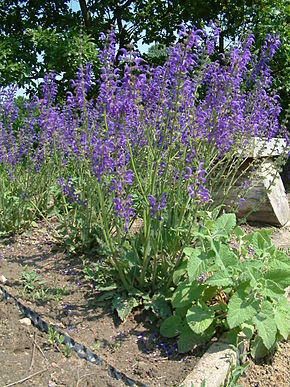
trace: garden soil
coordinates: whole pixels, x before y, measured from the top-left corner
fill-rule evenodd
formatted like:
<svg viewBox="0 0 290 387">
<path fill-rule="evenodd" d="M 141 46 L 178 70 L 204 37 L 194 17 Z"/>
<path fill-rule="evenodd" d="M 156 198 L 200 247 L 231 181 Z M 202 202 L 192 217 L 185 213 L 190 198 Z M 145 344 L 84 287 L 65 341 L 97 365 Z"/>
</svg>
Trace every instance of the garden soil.
<svg viewBox="0 0 290 387">
<path fill-rule="evenodd" d="M 106 362 L 133 379 L 140 381 L 150 386 L 178 386 L 195 365 L 207 347 L 201 346 L 186 354 L 177 354 L 175 342 L 160 337 L 158 330 L 141 309 L 137 309 L 123 324 L 107 303 L 96 303 L 96 293 L 92 284 L 83 277 L 81 257 L 68 258 L 47 228 L 45 224 L 39 223 L 32 231 L 0 240 L 0 280 L 2 275 L 8 280 L 5 284 L 6 289 L 33 310 L 40 314 L 44 320 L 56 326 L 76 340 L 93 350 Z M 74 351 L 65 357 L 64 348 L 51 344 L 48 335 L 41 332 L 32 325 L 26 325 L 20 321 L 23 317 L 14 303 L 0 301 L 0 386 L 20 385 L 25 386 L 124 386 L 123 382 L 110 377 L 105 366 L 96 366 L 78 358 Z M 261 364 L 256 364 L 251 360 L 245 376 L 238 382 L 245 387 L 289 386 L 290 374 L 289 360 L 290 346 L 288 342 L 282 342 L 281 350 Z M 27 272 L 35 271 L 47 292 L 37 299 L 37 291 L 33 292 L 34 298 L 24 291 L 22 277 L 25 267 Z M 290 226 L 282 229 L 274 229 L 271 237 L 275 245 L 286 250 L 290 248 Z M 252 224 L 243 226 L 247 232 L 253 231 L 262 226 Z"/>
</svg>

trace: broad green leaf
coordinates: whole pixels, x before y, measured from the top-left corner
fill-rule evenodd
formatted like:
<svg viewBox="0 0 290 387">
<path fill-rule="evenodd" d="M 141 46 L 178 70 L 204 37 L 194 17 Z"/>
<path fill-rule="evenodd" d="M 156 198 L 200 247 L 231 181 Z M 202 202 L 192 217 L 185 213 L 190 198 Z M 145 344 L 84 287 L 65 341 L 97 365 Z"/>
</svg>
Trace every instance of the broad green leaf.
<svg viewBox="0 0 290 387">
<path fill-rule="evenodd" d="M 181 277 L 185 275 L 187 271 L 187 262 L 183 262 L 174 270 L 173 277 L 173 282 L 176 286 L 177 285 L 181 278 Z"/>
<path fill-rule="evenodd" d="M 215 312 L 203 302 L 201 302 L 197 305 L 195 305 L 191 307 L 188 311 L 186 316 L 186 320 L 188 324 L 193 331 L 194 332 L 198 334 L 203 332 L 211 325 L 213 321 L 215 316 Z"/>
<path fill-rule="evenodd" d="M 241 325 L 242 331 L 247 338 L 247 339 L 251 340 L 253 336 L 255 330 L 254 325 L 244 323 L 244 324 Z"/>
<path fill-rule="evenodd" d="M 249 241 L 252 245 L 256 254 L 258 255 L 262 255 L 265 253 L 266 249 L 270 247 L 272 243 L 271 242 L 271 238 L 270 240 L 269 233 L 265 230 L 261 230 L 263 231 L 258 231 L 251 234 L 246 235 L 243 239 Z"/>
<path fill-rule="evenodd" d="M 222 260 L 225 267 L 231 267 L 237 265 L 239 261 L 235 253 L 232 251 L 230 249 L 226 244 L 222 244 L 221 246 L 220 244 L 219 254 Z"/>
<path fill-rule="evenodd" d="M 202 295 L 203 301 L 205 301 L 206 302 L 212 299 L 216 294 L 218 290 L 218 288 L 217 287 L 207 286 L 203 292 L 203 297 Z"/>
<path fill-rule="evenodd" d="M 133 297 L 127 297 L 127 298 L 120 296 L 118 296 L 113 299 L 113 308 L 117 311 L 119 318 L 123 321 L 126 319 L 131 312 L 133 308 L 139 305 L 138 301 Z"/>
<path fill-rule="evenodd" d="M 239 334 L 241 331 L 240 327 L 235 327 L 237 328 L 232 329 L 228 332 L 226 337 L 228 342 L 233 345 L 236 346 L 238 345 L 238 338 Z"/>
<path fill-rule="evenodd" d="M 239 289 L 231 298 L 228 305 L 228 310 L 227 321 L 231 329 L 251 319 L 257 314 L 259 306 L 259 302 L 255 300 L 251 297 L 243 290 Z"/>
<path fill-rule="evenodd" d="M 236 226 L 238 227 L 235 227 L 234 232 L 237 238 L 240 240 L 245 234 L 243 230 L 240 226 Z"/>
<path fill-rule="evenodd" d="M 266 356 L 268 352 L 268 351 L 263 342 L 260 336 L 256 336 L 254 340 L 251 343 L 251 349 L 250 347 L 251 356 L 255 359 L 260 359 Z"/>
<path fill-rule="evenodd" d="M 164 296 L 159 294 L 159 295 L 154 296 L 151 301 L 151 307 L 154 314 L 163 320 L 171 315 L 171 310 L 167 302 L 166 301 Z"/>
<path fill-rule="evenodd" d="M 262 248 L 266 248 L 272 246 L 272 242 L 270 236 L 270 235 L 272 232 L 272 230 L 270 229 L 263 229 L 258 232 L 259 234 L 264 240 L 263 245 L 265 246 Z"/>
<path fill-rule="evenodd" d="M 268 265 L 269 269 L 276 270 L 284 270 L 289 271 L 290 269 L 290 260 L 289 258 L 286 254 L 282 253 L 281 255 L 279 251 L 278 255 L 276 252 L 274 259 L 271 259 Z"/>
<path fill-rule="evenodd" d="M 191 282 L 197 279 L 199 275 L 200 275 L 205 272 L 206 268 L 205 262 L 201 259 L 200 258 L 201 249 L 193 249 L 190 256 L 188 257 L 187 268 L 188 275 L 190 283 Z"/>
<path fill-rule="evenodd" d="M 290 264 L 289 255 L 285 252 L 281 250 L 276 249 L 278 250 L 276 250 L 275 259 L 276 259 L 280 261 L 285 263 L 287 266 L 289 270 Z"/>
<path fill-rule="evenodd" d="M 201 293 L 202 293 L 203 287 L 202 285 L 198 285 L 196 281 L 190 284 L 186 282 L 180 284 L 175 291 L 172 297 L 172 304 L 174 308 L 179 308 L 190 305 L 196 300 L 200 297 Z"/>
<path fill-rule="evenodd" d="M 265 282 L 263 291 L 263 295 L 266 297 L 269 297 L 273 299 L 278 298 L 282 295 L 284 294 L 284 289 L 276 283 L 274 281 L 266 279 Z"/>
<path fill-rule="evenodd" d="M 263 343 L 268 350 L 274 345 L 276 338 L 277 329 L 276 324 L 274 318 L 273 308 L 272 304 L 268 301 L 263 301 L 261 304 L 261 311 L 255 316 L 253 320 L 259 335 L 262 339 Z"/>
<path fill-rule="evenodd" d="M 180 317 L 176 315 L 177 316 L 171 316 L 164 320 L 162 323 L 160 327 L 160 333 L 165 337 L 171 338 L 177 336 L 180 332 L 182 328 L 182 321 Z"/>
<path fill-rule="evenodd" d="M 273 281 L 283 288 L 284 289 L 288 287 L 290 283 L 290 270 L 273 269 L 268 271 L 267 271 L 264 276 L 265 279 L 268 279 Z"/>
<path fill-rule="evenodd" d="M 235 214 L 223 214 L 216 220 L 213 229 L 214 236 L 220 236 L 218 235 L 225 236 L 229 236 L 231 232 L 234 228 L 236 225 L 236 218 Z"/>
<path fill-rule="evenodd" d="M 277 303 L 274 309 L 274 319 L 277 327 L 280 333 L 286 341 L 287 337 L 288 338 L 290 331 L 290 323 L 289 325 L 290 317 L 290 306 L 288 301 L 285 297 L 281 297 L 278 304 Z"/>
<path fill-rule="evenodd" d="M 183 249 L 183 253 L 187 256 L 190 257 L 195 252 L 196 248 L 187 247 Z"/>
<path fill-rule="evenodd" d="M 187 325 L 182 328 L 177 344 L 178 344 L 178 352 L 183 353 L 187 352 L 191 350 L 195 344 L 199 343 L 199 335 L 195 334 Z"/>
<path fill-rule="evenodd" d="M 233 282 L 227 271 L 220 271 L 213 274 L 213 275 L 206 280 L 206 284 L 208 284 L 212 286 L 216 286 L 220 287 L 220 286 L 224 287 L 233 285 Z"/>
</svg>

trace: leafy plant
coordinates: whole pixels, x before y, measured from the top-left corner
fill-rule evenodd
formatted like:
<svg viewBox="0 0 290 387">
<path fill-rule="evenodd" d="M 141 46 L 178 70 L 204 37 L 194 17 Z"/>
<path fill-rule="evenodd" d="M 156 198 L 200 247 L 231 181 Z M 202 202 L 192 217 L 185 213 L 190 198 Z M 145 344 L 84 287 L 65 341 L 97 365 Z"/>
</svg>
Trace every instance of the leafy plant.
<svg viewBox="0 0 290 387">
<path fill-rule="evenodd" d="M 70 356 L 71 352 L 71 347 L 67 344 L 68 343 L 64 344 L 65 337 L 54 329 L 50 324 L 48 327 L 48 338 L 50 345 L 59 351 L 61 351 L 62 350 L 65 356 L 68 357 Z M 60 349 L 59 346 L 59 345 L 61 345 Z"/>
<path fill-rule="evenodd" d="M 46 302 L 53 299 L 57 305 L 65 294 L 67 294 L 67 288 L 64 286 L 60 288 L 54 286 L 51 288 L 45 286 L 44 287 L 45 283 L 34 270 L 28 270 L 28 266 L 26 265 L 21 275 L 22 280 L 23 284 L 23 294 L 28 294 L 31 299 L 36 300 L 40 300 Z"/>
<path fill-rule="evenodd" d="M 193 248 L 185 248 L 183 257 L 176 271 L 175 282 L 177 286 L 170 299 L 174 313 L 162 322 L 160 329 L 161 334 L 167 337 L 179 336 L 178 345 L 180 352 L 187 351 L 195 344 L 203 339 L 208 340 L 215 334 L 227 331 L 232 342 L 236 344 L 239 333 L 243 332 L 251 342 L 251 353 L 254 358 L 261 358 L 274 349 L 282 338 L 287 339 L 290 331 L 289 322 L 290 308 L 284 293 L 290 279 L 290 269 L 289 258 L 286 253 L 275 248 L 271 243 L 268 231 L 263 230 L 246 235 L 240 227 L 236 225 L 235 214 L 224 214 L 218 218 L 206 220 L 195 232 L 197 246 Z M 231 245 L 235 236 L 235 245 Z"/>
<path fill-rule="evenodd" d="M 35 270 L 28 270 L 28 266 L 26 264 L 24 268 L 24 269 L 21 275 L 21 276 L 23 283 L 23 293 L 27 292 L 29 294 L 35 294 L 41 287 L 44 283 L 36 272 Z"/>
</svg>

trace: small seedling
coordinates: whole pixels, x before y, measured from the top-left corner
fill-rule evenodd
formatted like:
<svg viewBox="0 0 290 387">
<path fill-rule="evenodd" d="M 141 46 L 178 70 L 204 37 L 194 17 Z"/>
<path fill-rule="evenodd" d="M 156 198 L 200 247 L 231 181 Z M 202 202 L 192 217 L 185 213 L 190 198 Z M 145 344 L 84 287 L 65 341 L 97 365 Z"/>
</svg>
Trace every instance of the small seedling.
<svg viewBox="0 0 290 387">
<path fill-rule="evenodd" d="M 93 347 L 94 350 L 99 350 L 101 345 L 101 342 L 98 340 L 94 342 Z"/>
<path fill-rule="evenodd" d="M 70 356 L 72 351 L 68 344 L 65 344 L 63 347 L 63 351 L 65 356 L 68 357 Z"/>
<path fill-rule="evenodd" d="M 21 275 L 24 287 L 23 291 L 28 293 L 32 293 L 42 285 L 45 283 L 43 282 L 42 281 L 41 283 L 40 278 L 38 275 L 34 270 L 28 271 L 28 266 L 26 265 Z"/>
</svg>

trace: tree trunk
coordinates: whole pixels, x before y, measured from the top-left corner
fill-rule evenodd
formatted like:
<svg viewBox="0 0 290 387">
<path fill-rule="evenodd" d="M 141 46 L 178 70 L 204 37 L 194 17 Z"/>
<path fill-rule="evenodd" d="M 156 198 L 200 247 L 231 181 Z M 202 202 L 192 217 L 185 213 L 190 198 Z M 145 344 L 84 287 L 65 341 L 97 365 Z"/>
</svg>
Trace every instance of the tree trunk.
<svg viewBox="0 0 290 387">
<path fill-rule="evenodd" d="M 247 220 L 260 222 L 277 226 L 284 226 L 290 219 L 290 212 L 289 205 L 283 183 L 279 174 L 275 168 L 272 161 L 264 162 L 260 173 L 252 183 L 252 187 L 248 190 L 240 201 L 239 205 L 239 209 L 236 215 L 240 218 L 246 217 Z M 240 178 L 232 188 L 225 200 L 225 204 L 230 206 L 237 200 L 238 194 L 241 198 L 241 193 L 244 189 L 246 178 Z"/>
</svg>

